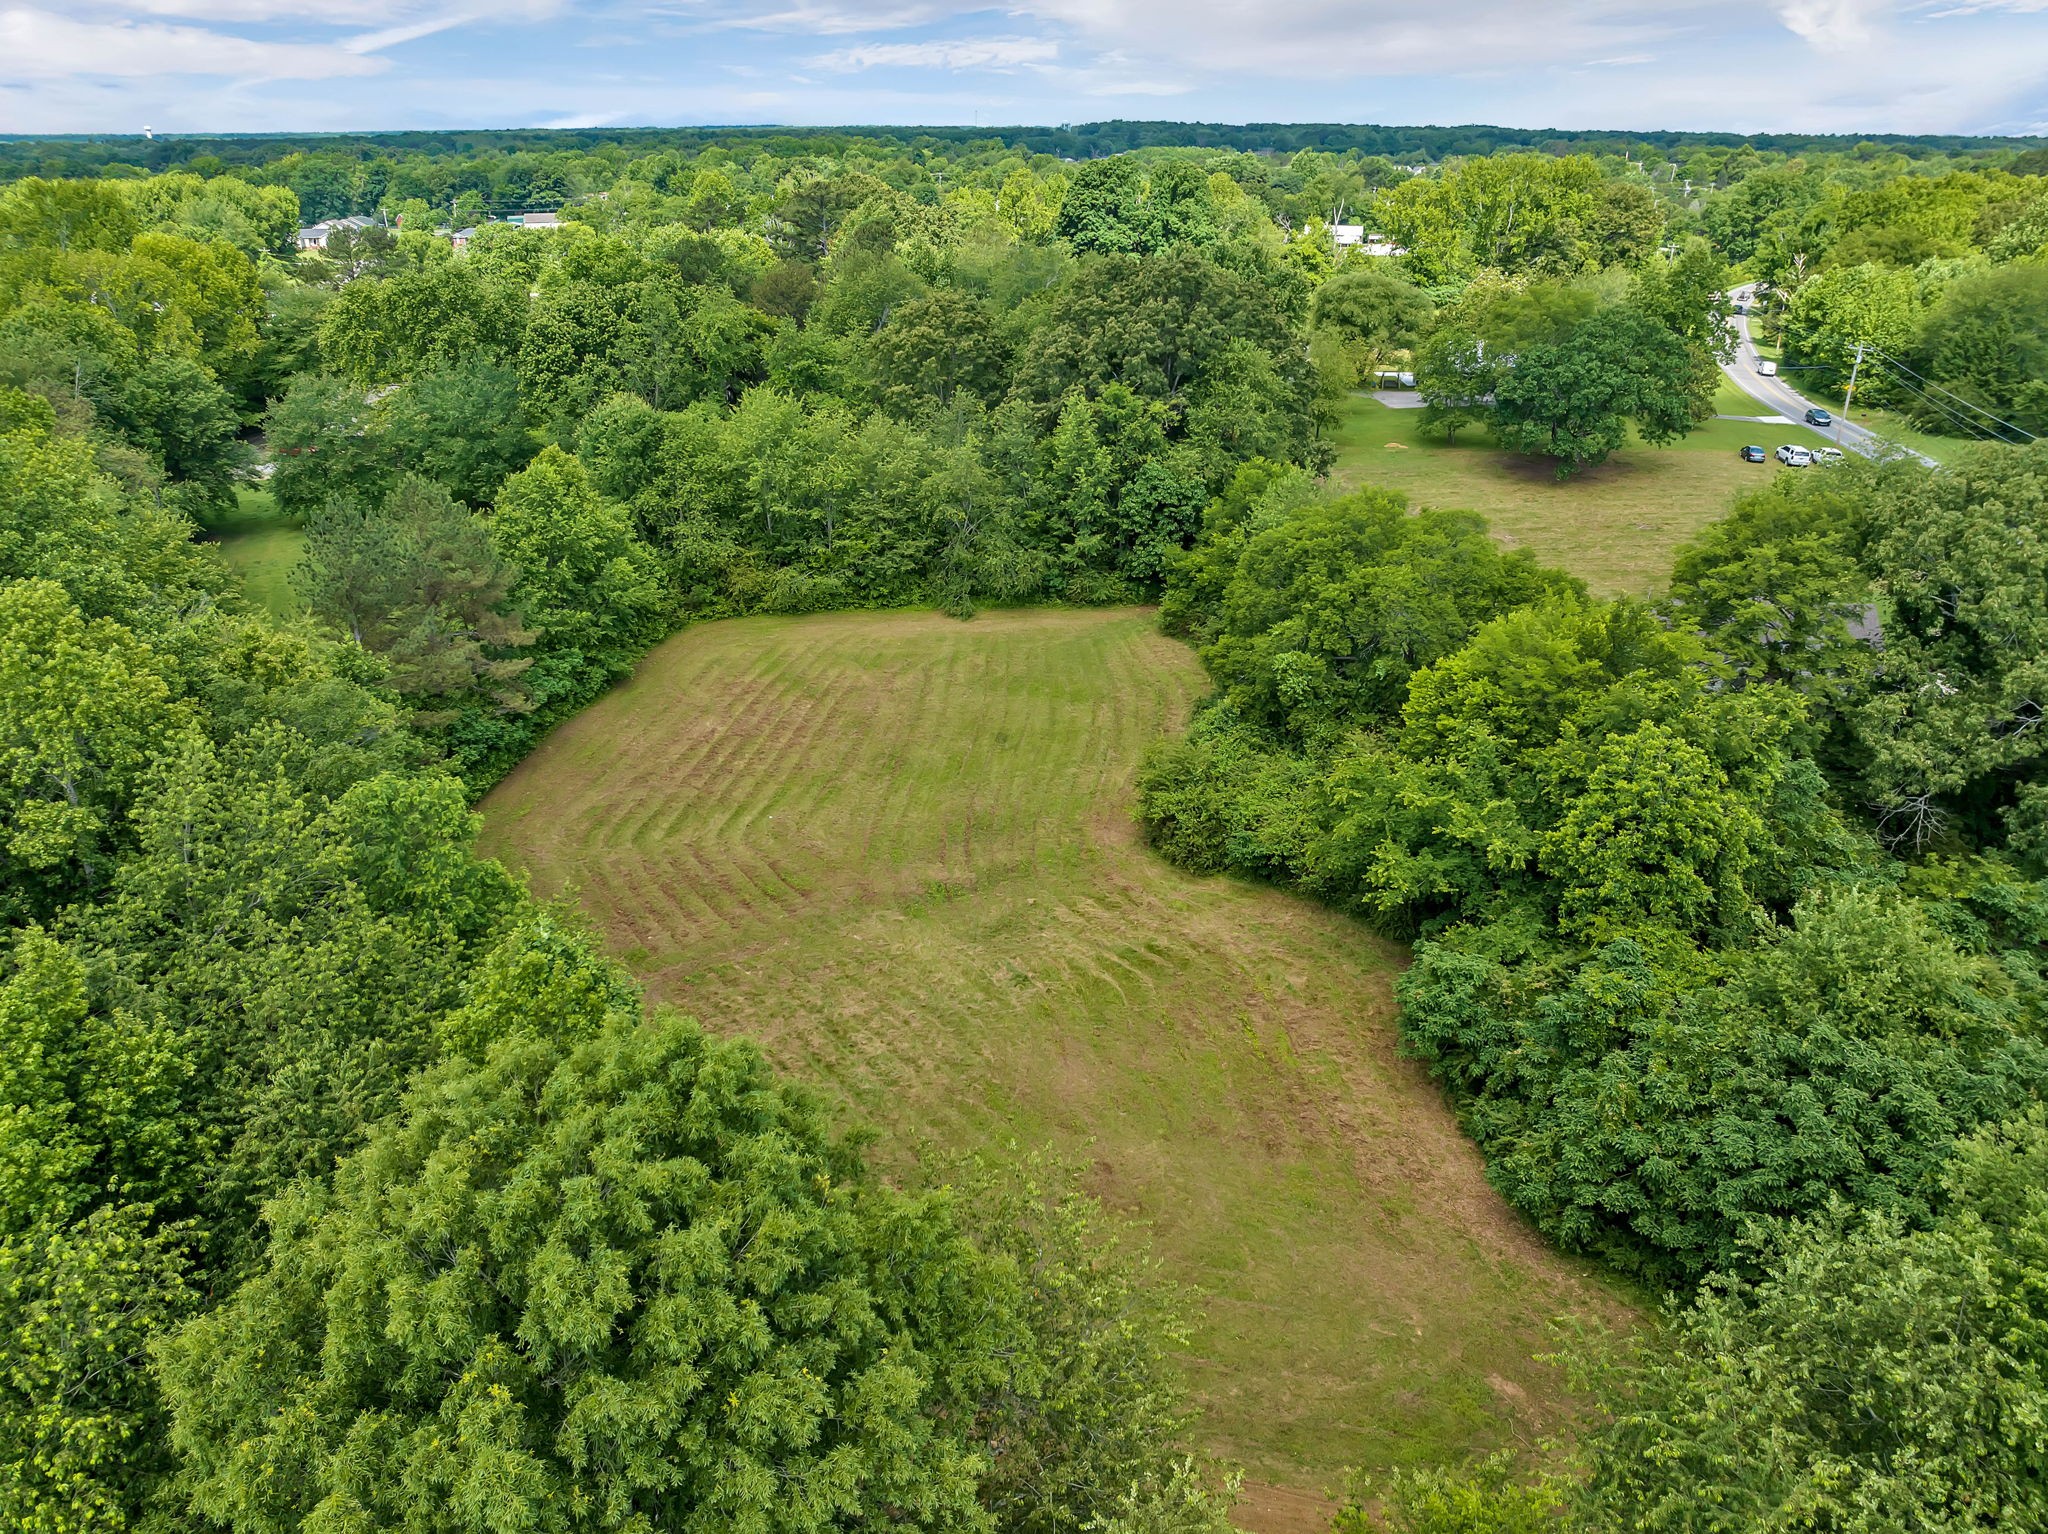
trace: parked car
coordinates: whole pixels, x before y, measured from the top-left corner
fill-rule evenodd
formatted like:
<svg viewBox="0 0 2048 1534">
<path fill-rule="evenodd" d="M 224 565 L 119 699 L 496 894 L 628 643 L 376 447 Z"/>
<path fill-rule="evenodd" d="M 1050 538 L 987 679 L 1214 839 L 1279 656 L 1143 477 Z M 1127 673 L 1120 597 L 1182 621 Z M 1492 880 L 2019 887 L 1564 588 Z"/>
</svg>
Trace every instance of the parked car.
<svg viewBox="0 0 2048 1534">
<path fill-rule="evenodd" d="M 1812 426 L 1826 428 L 1833 426 L 1833 417 L 1828 410 L 1817 407 L 1811 407 L 1805 412 L 1804 419 L 1806 423 Z"/>
<path fill-rule="evenodd" d="M 1813 462 L 1813 452 L 1807 448 L 1799 445 L 1787 444 L 1778 447 L 1775 455 L 1782 464 L 1792 467 L 1809 467 Z"/>
<path fill-rule="evenodd" d="M 1840 463 L 1845 459 L 1842 449 L 1830 446 L 1823 446 L 1809 450 L 1812 461 L 1816 466 Z"/>
<path fill-rule="evenodd" d="M 1767 462 L 1768 455 L 1765 448 L 1759 445 L 1745 445 L 1740 450 L 1740 455 L 1744 462 L 1759 464 Z"/>
<path fill-rule="evenodd" d="M 1778 371 L 1778 365 L 1774 362 L 1767 359 L 1759 359 L 1756 365 L 1756 371 L 1759 376 L 1776 376 Z"/>
</svg>

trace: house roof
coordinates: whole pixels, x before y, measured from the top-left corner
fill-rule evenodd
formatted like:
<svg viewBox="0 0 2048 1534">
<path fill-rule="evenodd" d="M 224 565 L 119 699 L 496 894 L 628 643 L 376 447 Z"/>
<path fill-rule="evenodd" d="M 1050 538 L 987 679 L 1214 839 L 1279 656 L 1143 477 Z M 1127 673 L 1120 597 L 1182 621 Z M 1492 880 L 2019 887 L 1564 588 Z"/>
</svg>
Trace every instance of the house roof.
<svg viewBox="0 0 2048 1534">
<path fill-rule="evenodd" d="M 379 220 L 363 215 L 350 215 L 334 219 L 321 221 L 300 228 L 298 236 L 302 239 L 323 237 L 340 228 L 365 228 L 375 225 Z"/>
</svg>

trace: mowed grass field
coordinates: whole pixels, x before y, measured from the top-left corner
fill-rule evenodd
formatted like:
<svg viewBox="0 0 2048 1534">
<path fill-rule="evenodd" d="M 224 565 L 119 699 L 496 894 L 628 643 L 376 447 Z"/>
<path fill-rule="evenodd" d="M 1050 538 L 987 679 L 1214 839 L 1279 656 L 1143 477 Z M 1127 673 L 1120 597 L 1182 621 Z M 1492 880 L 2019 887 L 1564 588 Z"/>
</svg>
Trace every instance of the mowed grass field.
<svg viewBox="0 0 2048 1534">
<path fill-rule="evenodd" d="M 1179 727 L 1207 685 L 1189 649 L 1160 635 L 1150 610 L 989 612 L 966 624 L 925 612 L 744 619 L 696 626 L 654 651 L 629 681 L 557 731 L 485 800 L 482 850 L 529 872 L 540 893 L 572 892 L 652 993 L 723 1031 L 757 1038 L 779 1064 L 885 1132 L 880 1157 L 920 1137 L 950 1147 L 1053 1146 L 1086 1166 L 1093 1192 L 1146 1227 L 1170 1274 L 1203 1295 L 1191 1366 L 1212 1448 L 1238 1459 L 1258 1483 L 1247 1525 L 1312 1528 L 1344 1466 L 1376 1467 L 1533 1442 L 1567 1415 L 1546 1323 L 1566 1311 L 1628 1319 L 1602 1280 L 1551 1253 L 1496 1196 L 1433 1083 L 1396 1051 L 1391 983 L 1404 954 L 1346 917 L 1274 890 L 1181 875 L 1143 846 L 1133 815 L 1133 775 L 1148 744 Z"/>
<path fill-rule="evenodd" d="M 1452 446 L 1420 435 L 1421 410 L 1390 408 L 1366 396 L 1349 400 L 1336 439 L 1338 454 L 1331 480 L 1341 490 L 1372 484 L 1406 491 L 1415 505 L 1469 509 L 1485 515 L 1497 539 L 1582 576 L 1596 595 L 1651 595 L 1665 588 L 1675 551 L 1708 523 L 1728 514 L 1737 495 L 1767 483 L 1779 467 L 1744 463 L 1737 454 L 1745 443 L 1819 445 L 1827 439 L 1803 426 L 1711 419 L 1679 442 L 1662 448 L 1632 443 L 1601 464 L 1560 482 L 1548 462 L 1503 452 L 1480 430 L 1466 428 Z M 1759 414 L 1766 408 L 1730 389 L 1731 403 Z"/>
</svg>

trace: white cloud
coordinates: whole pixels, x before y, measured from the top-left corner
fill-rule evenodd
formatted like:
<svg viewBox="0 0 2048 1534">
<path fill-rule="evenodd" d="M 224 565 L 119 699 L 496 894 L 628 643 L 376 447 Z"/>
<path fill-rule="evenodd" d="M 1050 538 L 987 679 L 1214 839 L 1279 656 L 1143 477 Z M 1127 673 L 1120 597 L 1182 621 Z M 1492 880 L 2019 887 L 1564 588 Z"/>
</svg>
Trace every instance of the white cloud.
<svg viewBox="0 0 2048 1534">
<path fill-rule="evenodd" d="M 1883 0 L 1777 0 L 1776 9 L 1786 28 L 1816 48 L 1826 51 L 1845 51 L 1863 46 L 1873 38 L 1874 22 L 1884 19 L 1893 8 Z"/>
<path fill-rule="evenodd" d="M 324 26 L 360 26 L 391 19 L 409 9 L 403 0 L 336 0 L 332 5 L 316 0 L 108 0 L 95 8 L 114 14 L 219 22 L 275 24 L 308 23 Z M 95 7 L 88 3 L 70 7 L 75 14 Z"/>
<path fill-rule="evenodd" d="M 1563 4 L 1510 0 L 1266 0 L 1256 5 L 1240 0 L 1008 0 L 1000 9 L 1011 18 L 1030 18 L 1098 46 L 1223 74 L 1300 72 L 1305 88 L 1339 78 L 1430 71 L 1465 72 L 1500 64 L 1553 62 L 1631 52 L 1650 39 L 1710 24 L 1727 8 L 1701 0 L 1572 0 Z M 660 0 L 667 12 L 726 27 L 838 35 L 957 23 L 995 14 L 988 0 L 732 0 Z"/>
<path fill-rule="evenodd" d="M 860 32 L 899 30 L 931 24 L 978 9 L 972 3 L 953 4 L 943 0 L 905 4 L 895 0 L 846 0 L 799 0 L 765 9 L 746 0 L 736 5 L 709 7 L 683 0 L 673 4 L 659 0 L 648 8 L 650 14 L 682 15 L 720 28 L 782 32 L 815 36 L 847 35 Z"/>
<path fill-rule="evenodd" d="M 465 12 L 451 15 L 431 16 L 350 37 L 340 44 L 347 51 L 360 54 L 376 52 L 470 23 L 478 18 Z"/>
<path fill-rule="evenodd" d="M 986 69 L 1007 70 L 1030 64 L 1050 62 L 1058 56 L 1058 44 L 1050 39 L 994 38 L 967 40 L 861 44 L 810 60 L 813 66 L 845 72 L 876 68 L 923 68 L 953 70 Z"/>
<path fill-rule="evenodd" d="M 386 67 L 384 62 L 325 45 L 258 41 L 193 27 L 129 21 L 84 22 L 29 8 L 0 10 L 0 81 L 67 80 L 82 76 L 153 77 L 184 75 L 284 79 L 325 79 L 373 73 Z"/>
</svg>

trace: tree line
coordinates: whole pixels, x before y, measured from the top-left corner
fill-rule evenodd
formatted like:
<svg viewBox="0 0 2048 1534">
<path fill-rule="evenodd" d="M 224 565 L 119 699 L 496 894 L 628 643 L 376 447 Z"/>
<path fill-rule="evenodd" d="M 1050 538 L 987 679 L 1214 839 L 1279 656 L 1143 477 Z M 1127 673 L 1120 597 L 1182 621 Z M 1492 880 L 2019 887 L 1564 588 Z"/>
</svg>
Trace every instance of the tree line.
<svg viewBox="0 0 2048 1534">
<path fill-rule="evenodd" d="M 851 145 L 878 144 L 890 149 L 951 151 L 966 146 L 992 146 L 1073 160 L 1152 149 L 1219 149 L 1285 156 L 1308 150 L 1374 155 L 1421 162 L 1525 150 L 1594 154 L 1737 150 L 1786 155 L 2022 156 L 2041 153 L 2036 139 L 1995 136 L 1770 134 L 1658 131 L 1627 133 L 1470 125 L 1449 127 L 1282 123 L 1231 124 L 1111 121 L 1059 127 L 751 127 L 638 129 L 415 130 L 371 133 L 134 136 L 126 135 L 0 137 L 0 182 L 24 176 L 69 177 L 189 169 L 204 173 L 262 165 L 293 154 L 334 154 L 367 161 L 408 155 L 484 157 L 620 146 L 642 153 L 672 149 L 687 153 L 765 142 L 791 154 L 840 155 Z"/>
</svg>

